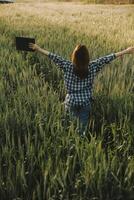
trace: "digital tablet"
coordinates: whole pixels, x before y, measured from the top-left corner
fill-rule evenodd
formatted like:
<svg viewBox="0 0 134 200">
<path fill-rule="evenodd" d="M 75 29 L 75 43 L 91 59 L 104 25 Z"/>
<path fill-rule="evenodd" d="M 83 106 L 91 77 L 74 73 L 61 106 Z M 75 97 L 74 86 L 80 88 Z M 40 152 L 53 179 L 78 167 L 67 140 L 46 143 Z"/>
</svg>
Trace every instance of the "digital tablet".
<svg viewBox="0 0 134 200">
<path fill-rule="evenodd" d="M 26 51 L 36 51 L 30 48 L 29 49 L 29 45 L 28 47 L 29 43 L 34 43 L 35 45 L 35 39 L 34 38 L 22 37 L 17 37 L 15 38 L 16 48 L 17 50 Z"/>
</svg>

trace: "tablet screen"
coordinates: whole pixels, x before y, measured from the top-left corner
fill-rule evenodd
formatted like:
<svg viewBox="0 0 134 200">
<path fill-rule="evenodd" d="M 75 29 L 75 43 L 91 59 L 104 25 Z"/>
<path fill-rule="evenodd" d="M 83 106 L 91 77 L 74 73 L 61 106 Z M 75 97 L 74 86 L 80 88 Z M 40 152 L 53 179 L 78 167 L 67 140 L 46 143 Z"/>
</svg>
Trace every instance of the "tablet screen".
<svg viewBox="0 0 134 200">
<path fill-rule="evenodd" d="M 33 50 L 32 49 L 28 47 L 29 43 L 35 43 L 35 39 L 34 38 L 22 37 L 17 37 L 15 38 L 16 42 L 16 48 L 17 50 L 28 51 L 35 51 Z"/>
</svg>

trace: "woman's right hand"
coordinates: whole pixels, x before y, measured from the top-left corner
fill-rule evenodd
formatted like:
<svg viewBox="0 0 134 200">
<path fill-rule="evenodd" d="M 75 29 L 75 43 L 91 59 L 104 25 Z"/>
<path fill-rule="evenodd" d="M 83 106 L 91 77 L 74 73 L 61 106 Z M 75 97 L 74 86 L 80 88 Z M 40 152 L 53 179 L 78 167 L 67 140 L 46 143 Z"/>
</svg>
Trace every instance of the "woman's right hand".
<svg viewBox="0 0 134 200">
<path fill-rule="evenodd" d="M 28 43 L 30 44 L 28 45 L 30 49 L 31 48 L 33 50 L 37 51 L 41 48 L 36 44 L 32 43 Z"/>
<path fill-rule="evenodd" d="M 134 54 L 134 47 L 130 47 L 122 51 L 115 53 L 116 57 L 121 57 L 125 55 L 126 54 Z"/>
</svg>

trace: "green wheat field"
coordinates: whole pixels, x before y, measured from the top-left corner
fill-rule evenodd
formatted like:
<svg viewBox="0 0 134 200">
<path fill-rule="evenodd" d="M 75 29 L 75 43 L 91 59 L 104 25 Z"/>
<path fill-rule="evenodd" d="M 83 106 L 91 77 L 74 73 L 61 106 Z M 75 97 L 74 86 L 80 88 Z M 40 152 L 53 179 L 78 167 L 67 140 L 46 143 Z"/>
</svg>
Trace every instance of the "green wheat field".
<svg viewBox="0 0 134 200">
<path fill-rule="evenodd" d="M 78 44 L 85 44 L 89 49 L 91 60 L 110 53 L 119 51 L 134 45 L 134 5 L 102 5 L 88 4 L 81 2 L 50 2 L 29 0 L 22 1 L 18 0 L 13 4 L 0 4 L 0 200 L 134 200 L 134 56 L 128 55 L 114 61 L 105 67 L 96 78 L 94 85 L 94 99 L 89 124 L 89 130 L 86 138 L 80 138 L 76 130 L 76 124 L 65 118 L 64 106 L 63 103 L 66 93 L 64 86 L 63 75 L 61 71 L 46 57 L 36 52 L 21 52 L 16 50 L 15 45 L 15 36 L 35 37 L 37 44 L 50 51 L 69 59 L 74 47 Z"/>
</svg>

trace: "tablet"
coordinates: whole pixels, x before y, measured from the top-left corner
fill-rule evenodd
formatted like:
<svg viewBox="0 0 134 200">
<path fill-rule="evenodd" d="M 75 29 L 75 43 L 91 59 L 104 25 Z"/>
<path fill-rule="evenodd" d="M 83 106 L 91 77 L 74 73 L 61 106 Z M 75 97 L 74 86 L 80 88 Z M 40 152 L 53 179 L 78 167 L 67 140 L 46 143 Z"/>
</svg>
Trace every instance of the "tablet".
<svg viewBox="0 0 134 200">
<path fill-rule="evenodd" d="M 35 39 L 34 38 L 22 37 L 17 37 L 15 38 L 16 48 L 17 50 L 26 51 L 36 51 L 30 48 L 29 49 L 29 45 L 28 47 L 29 43 L 34 43 L 35 45 Z"/>
</svg>

